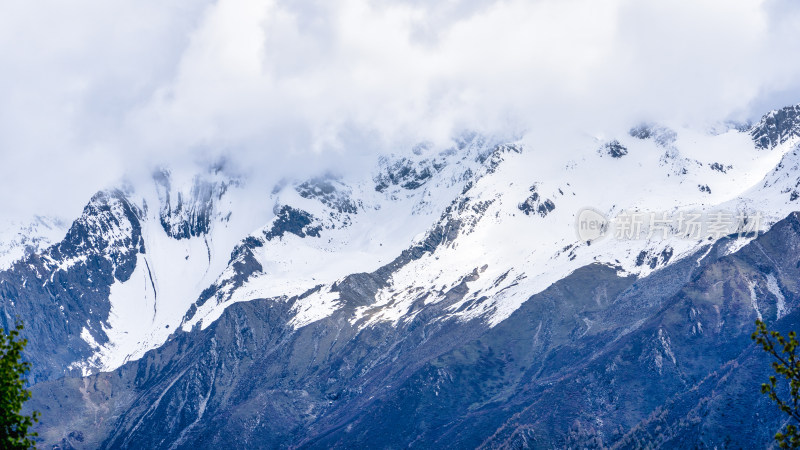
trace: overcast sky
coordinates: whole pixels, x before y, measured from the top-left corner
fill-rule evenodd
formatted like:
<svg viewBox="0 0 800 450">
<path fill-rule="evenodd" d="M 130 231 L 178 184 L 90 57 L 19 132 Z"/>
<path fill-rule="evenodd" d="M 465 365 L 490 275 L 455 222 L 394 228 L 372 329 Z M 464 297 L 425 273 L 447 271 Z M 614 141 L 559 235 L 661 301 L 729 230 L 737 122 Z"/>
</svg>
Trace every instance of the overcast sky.
<svg viewBox="0 0 800 450">
<path fill-rule="evenodd" d="M 189 166 L 225 155 L 242 167 L 254 168 L 269 177 L 327 168 L 360 170 L 378 152 L 397 150 L 421 140 L 444 142 L 458 130 L 471 129 L 502 135 L 526 132 L 554 137 L 576 133 L 614 132 L 640 121 L 677 121 L 701 125 L 729 119 L 753 119 L 772 108 L 800 102 L 800 3 L 795 0 L 602 1 L 598 0 L 493 1 L 217 0 L 2 0 L 0 12 L 0 218 L 29 212 L 75 214 L 95 190 L 110 185 L 127 173 L 145 173 L 157 165 Z"/>
</svg>

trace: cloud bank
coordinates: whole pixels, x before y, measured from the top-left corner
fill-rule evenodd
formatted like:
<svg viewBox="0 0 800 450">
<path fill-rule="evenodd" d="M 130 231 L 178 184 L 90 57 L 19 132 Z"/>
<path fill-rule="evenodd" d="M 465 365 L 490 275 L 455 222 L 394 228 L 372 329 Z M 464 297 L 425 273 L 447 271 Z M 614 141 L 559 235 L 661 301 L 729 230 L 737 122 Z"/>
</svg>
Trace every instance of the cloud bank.
<svg viewBox="0 0 800 450">
<path fill-rule="evenodd" d="M 445 142 L 459 130 L 470 129 L 501 136 L 529 133 L 556 144 L 562 135 L 619 130 L 640 121 L 677 121 L 701 124 L 754 118 L 772 108 L 800 102 L 800 5 L 793 0 L 694 1 L 574 0 L 325 1 L 309 0 L 77 0 L 73 2 L 6 0 L 0 7 L 0 216 L 41 211 L 73 215 L 93 192 L 129 173 L 146 173 L 157 165 L 188 166 L 224 156 L 240 167 L 258 172 L 263 179 L 322 170 L 361 170 L 377 153 L 402 149 L 420 141 Z"/>
</svg>

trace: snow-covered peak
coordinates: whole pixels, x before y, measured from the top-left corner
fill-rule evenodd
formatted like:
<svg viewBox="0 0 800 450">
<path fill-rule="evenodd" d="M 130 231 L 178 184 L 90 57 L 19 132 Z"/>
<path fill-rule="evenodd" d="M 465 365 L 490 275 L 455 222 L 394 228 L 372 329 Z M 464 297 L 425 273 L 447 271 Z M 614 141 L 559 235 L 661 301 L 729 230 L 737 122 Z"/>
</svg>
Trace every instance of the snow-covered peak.
<svg viewBox="0 0 800 450">
<path fill-rule="evenodd" d="M 482 136 L 472 135 L 450 148 L 435 152 L 431 149 L 421 150 L 410 155 L 381 157 L 375 172 L 345 178 L 329 176 L 293 183 L 286 183 L 276 189 L 272 195 L 274 217 L 263 227 L 245 239 L 234 255 L 230 265 L 187 315 L 183 329 L 188 329 L 199 323 L 206 326 L 215 320 L 230 303 L 258 298 L 287 297 L 299 295 L 322 284 L 330 284 L 350 274 L 373 271 L 395 259 L 430 227 L 480 170 L 491 150 Z"/>
<path fill-rule="evenodd" d="M 621 273 L 642 277 L 695 253 L 721 236 L 688 238 L 677 235 L 610 236 L 592 241 L 576 234 L 576 216 L 587 207 L 610 222 L 629 212 L 668 215 L 696 212 L 707 215 L 720 210 L 763 219 L 762 229 L 794 210 L 798 187 L 797 137 L 782 127 L 770 152 L 761 150 L 753 130 L 729 126 L 708 131 L 672 124 L 647 124 L 616 134 L 578 137 L 567 144 L 545 144 L 531 136 L 502 144 L 478 135 L 466 135 L 448 149 L 422 145 L 405 154 L 381 157 L 372 171 L 341 176 L 327 174 L 304 180 L 285 180 L 269 192 L 258 192 L 245 179 L 217 170 L 188 175 L 162 170 L 147 184 L 111 195 L 135 215 L 131 230 L 97 227 L 100 235 L 140 235 L 140 246 L 124 241 L 116 247 L 134 248 L 129 277 L 118 277 L 110 289 L 110 312 L 102 327 L 87 327 L 81 337 L 96 350 L 92 357 L 78 365 L 86 371 L 111 369 L 163 343 L 177 328 L 208 327 L 232 303 L 262 298 L 293 302 L 291 326 L 299 327 L 320 319 L 345 306 L 336 284 L 353 273 L 380 273 L 381 283 L 371 304 L 350 305 L 352 323 L 362 327 L 410 320 L 425 307 L 435 305 L 439 312 L 434 320 L 479 319 L 495 326 L 530 297 L 582 266 L 598 263 L 615 267 Z M 65 263 L 54 258 L 53 268 Z"/>
<path fill-rule="evenodd" d="M 0 270 L 4 270 L 10 267 L 13 263 L 30 255 L 41 252 L 48 247 L 64 238 L 69 224 L 60 219 L 42 216 L 36 216 L 27 220 L 10 220 L 0 224 Z"/>
<path fill-rule="evenodd" d="M 201 236 L 208 234 L 215 223 L 229 220 L 231 211 L 226 211 L 219 203 L 229 188 L 238 185 L 239 179 L 226 176 L 217 171 L 197 175 L 182 183 L 175 183 L 170 171 L 165 168 L 156 172 L 153 177 L 158 195 L 160 221 L 168 235 L 177 239 L 185 239 Z"/>
<path fill-rule="evenodd" d="M 351 273 L 366 271 L 414 246 L 424 249 L 420 256 L 396 266 L 387 286 L 381 289 L 372 305 L 358 307 L 352 321 L 365 326 L 381 321 L 409 321 L 420 310 L 412 305 L 449 302 L 446 307 L 452 317 L 483 318 L 491 324 L 499 323 L 525 300 L 583 265 L 598 263 L 614 266 L 623 273 L 642 276 L 696 252 L 714 239 L 673 236 L 643 236 L 637 239 L 608 238 L 594 242 L 582 242 L 575 230 L 577 213 L 589 206 L 611 219 L 629 210 L 670 215 L 690 211 L 708 215 L 721 208 L 748 216 L 762 216 L 761 229 L 795 209 L 791 203 L 757 204 L 750 199 L 769 193 L 758 190 L 765 178 L 795 143 L 790 136 L 772 152 L 759 152 L 750 133 L 737 126 L 711 132 L 673 125 L 648 125 L 619 136 L 587 137 L 577 151 L 563 152 L 558 148 L 546 148 L 531 140 L 441 153 L 442 158 L 421 155 L 381 160 L 374 193 L 362 188 L 368 183 L 347 183 L 347 204 L 358 205 L 345 221 L 327 220 L 342 210 L 323 206 L 340 187 L 329 185 L 292 199 L 297 190 L 287 190 L 281 204 L 291 205 L 306 226 L 317 223 L 313 233 L 297 233 L 257 246 L 251 254 L 260 267 L 248 281 L 224 293 L 216 302 L 205 303 L 185 326 L 213 321 L 228 302 L 259 298 L 286 298 L 312 289 L 323 294 L 306 295 L 297 302 L 298 323 L 305 324 L 308 317 L 323 317 L 342 305 L 336 302 L 335 281 Z M 427 202 L 435 206 L 423 217 L 432 221 L 409 241 L 404 229 L 393 229 L 377 211 L 389 220 L 410 221 Z M 389 253 L 370 245 L 353 245 L 353 237 L 375 236 L 383 227 L 396 237 Z M 283 219 L 268 225 L 262 233 L 286 223 Z M 359 259 L 354 250 L 366 249 L 370 256 Z M 400 208 L 405 203 L 413 206 L 410 211 Z M 303 203 L 318 197 L 319 202 Z"/>
<path fill-rule="evenodd" d="M 760 121 L 751 128 L 750 133 L 757 147 L 761 149 L 771 149 L 786 142 L 788 139 L 800 137 L 800 105 L 785 107 L 779 110 L 774 110 L 764 115 Z"/>
<path fill-rule="evenodd" d="M 141 242 L 132 257 L 125 260 L 130 276 L 114 282 L 109 288 L 110 311 L 101 326 L 86 327 L 81 337 L 96 350 L 91 357 L 73 366 L 87 373 L 97 370 L 109 370 L 163 343 L 178 326 L 189 308 L 228 265 L 232 253 L 243 238 L 273 216 L 265 194 L 263 203 L 253 202 L 254 196 L 239 179 L 216 170 L 185 176 L 176 176 L 167 169 L 156 173 L 151 182 L 129 187 L 124 191 L 115 190 L 98 194 L 97 198 L 114 198 L 135 212 L 136 220 L 130 222 Z M 89 221 L 115 223 L 98 210 L 96 214 L 88 210 L 97 202 L 93 201 L 76 224 Z M 97 232 L 82 233 L 89 239 L 126 234 L 111 227 L 97 226 Z M 121 246 L 109 244 L 97 248 L 113 249 Z M 52 264 L 64 264 L 57 257 Z"/>
</svg>

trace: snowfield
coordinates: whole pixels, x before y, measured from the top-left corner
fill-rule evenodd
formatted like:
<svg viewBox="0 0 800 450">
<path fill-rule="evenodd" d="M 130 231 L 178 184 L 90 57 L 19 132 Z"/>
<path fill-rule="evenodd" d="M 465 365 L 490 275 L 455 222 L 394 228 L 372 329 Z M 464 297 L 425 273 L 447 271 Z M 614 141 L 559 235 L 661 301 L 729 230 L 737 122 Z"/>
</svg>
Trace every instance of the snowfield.
<svg viewBox="0 0 800 450">
<path fill-rule="evenodd" d="M 373 272 L 393 262 L 391 273 L 371 304 L 357 307 L 349 320 L 358 327 L 411 320 L 419 310 L 414 305 L 447 301 L 454 288 L 467 293 L 445 307 L 446 313 L 434 320 L 483 320 L 492 327 L 507 318 L 526 300 L 583 266 L 596 263 L 614 267 L 622 275 L 644 276 L 708 247 L 721 236 L 682 237 L 672 232 L 625 239 L 609 234 L 595 241 L 582 241 L 576 232 L 576 216 L 587 207 L 612 220 L 630 212 L 676 216 L 684 212 L 730 212 L 763 230 L 797 209 L 800 162 L 798 139 L 792 135 L 774 147 L 758 148 L 750 131 L 735 127 L 700 130 L 669 124 L 636 127 L 620 136 L 586 136 L 554 146 L 544 146 L 529 137 L 508 144 L 469 134 L 445 150 L 422 146 L 409 153 L 380 158 L 372 172 L 283 182 L 270 193 L 254 194 L 246 181 L 217 172 L 182 178 L 166 172 L 151 185 L 139 186 L 126 195 L 139 210 L 144 251 L 138 255 L 132 276 L 111 286 L 110 314 L 101 331 L 108 340 L 98 339 L 98 331 L 85 328 L 80 337 L 95 350 L 92 356 L 73 365 L 86 373 L 109 371 L 163 344 L 175 330 L 209 326 L 233 303 L 258 299 L 293 302 L 291 326 L 299 328 L 326 317 L 342 307 L 335 284 L 350 274 Z M 1 263 L 7 268 L 29 244 L 6 232 Z M 57 239 L 64 229 L 43 220 L 37 226 L 44 237 L 31 240 L 33 249 Z M 752 234 L 730 242 L 728 252 L 733 252 L 748 242 Z M 419 257 L 404 257 L 412 248 L 425 248 Z"/>
</svg>

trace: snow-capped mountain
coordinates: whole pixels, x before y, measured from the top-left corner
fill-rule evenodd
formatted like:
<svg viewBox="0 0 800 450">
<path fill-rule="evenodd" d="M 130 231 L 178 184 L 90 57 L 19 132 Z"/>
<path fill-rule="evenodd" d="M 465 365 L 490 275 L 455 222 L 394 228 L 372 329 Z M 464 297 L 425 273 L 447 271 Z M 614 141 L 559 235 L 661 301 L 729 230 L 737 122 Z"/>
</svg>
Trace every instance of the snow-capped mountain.
<svg viewBox="0 0 800 450">
<path fill-rule="evenodd" d="M 53 244 L 63 239 L 67 229 L 67 224 L 61 219 L 49 217 L 36 216 L 29 220 L 10 220 L 2 224 L 2 230 L 0 230 L 0 269 L 7 269 L 15 262 L 23 258 L 42 251 Z"/>
<path fill-rule="evenodd" d="M 5 302 L 4 327 L 21 317 L 32 332 L 32 340 L 41 339 L 44 348 L 55 347 L 56 358 L 48 352 L 41 356 L 31 355 L 37 366 L 35 378 L 48 378 L 79 369 L 83 374 L 95 369 L 116 367 L 141 351 L 160 345 L 178 325 L 189 306 L 226 266 L 231 250 L 243 235 L 266 219 L 267 206 L 260 214 L 255 204 L 232 213 L 237 181 L 217 170 L 190 177 L 178 186 L 173 184 L 176 177 L 167 171 L 158 171 L 150 184 L 133 189 L 129 186 L 102 191 L 96 194 L 69 228 L 60 242 L 16 260 L 1 275 L 0 285 Z"/>
<path fill-rule="evenodd" d="M 361 307 L 353 321 L 410 320 L 414 313 L 408 307 L 424 295 L 427 303 L 442 300 L 444 293 L 478 271 L 481 275 L 470 281 L 468 297 L 451 307 L 455 316 L 480 317 L 495 325 L 505 318 L 533 293 L 539 292 L 578 268 L 594 262 L 616 265 L 624 274 L 645 275 L 710 243 L 703 239 L 604 240 L 597 243 L 577 241 L 574 215 L 588 205 L 609 215 L 623 211 L 671 212 L 690 210 L 705 212 L 718 208 L 759 217 L 765 227 L 793 211 L 792 199 L 779 199 L 766 207 L 759 197 L 778 198 L 757 185 L 794 145 L 793 140 L 774 152 L 760 152 L 752 145 L 760 126 L 769 127 L 766 120 L 747 132 L 732 128 L 721 134 L 699 133 L 688 128 L 677 131 L 662 127 L 634 128 L 629 135 L 605 141 L 588 141 L 583 153 L 570 152 L 565 158 L 555 149 L 538 149 L 521 142 L 500 145 L 481 142 L 463 148 L 449 149 L 431 158 L 384 160 L 378 174 L 346 184 L 341 180 L 319 179 L 281 188 L 277 195 L 277 218 L 243 242 L 233 262 L 249 269 L 237 272 L 232 264 L 209 292 L 216 300 L 208 304 L 204 295 L 186 318 L 184 331 L 201 321 L 207 327 L 231 301 L 298 295 L 318 285 L 331 285 L 347 274 L 378 269 L 407 247 L 434 242 L 436 248 L 421 258 L 395 266 L 390 282 L 373 304 Z M 298 308 L 297 324 L 305 324 L 335 309 L 336 295 L 324 288 Z"/>
<path fill-rule="evenodd" d="M 210 446 L 233 434 L 241 445 L 326 447 L 375 444 L 368 432 L 369 416 L 387 434 L 398 410 L 412 415 L 441 395 L 452 414 L 419 429 L 419 420 L 397 423 L 400 441 L 428 446 L 447 441 L 447 426 L 476 427 L 483 440 L 464 432 L 464 444 L 494 446 L 536 442 L 548 447 L 564 441 L 622 443 L 651 426 L 649 415 L 739 354 L 714 352 L 701 361 L 685 340 L 709 332 L 715 344 L 729 339 L 744 348 L 745 324 L 756 317 L 787 321 L 793 317 L 800 293 L 794 280 L 798 201 L 800 197 L 800 107 L 770 112 L 754 126 L 727 125 L 709 130 L 673 124 L 640 124 L 619 135 L 585 136 L 550 147 L 528 137 L 511 142 L 465 133 L 446 149 L 423 144 L 403 154 L 381 157 L 371 172 L 279 182 L 272 191 L 254 194 L 248 179 L 218 166 L 196 175 L 159 170 L 148 183 L 98 192 L 60 240 L 49 246 L 33 244 L 0 274 L 5 327 L 17 316 L 25 320 L 34 366 L 36 406 L 51 409 L 58 419 L 41 430 L 46 442 L 67 446 L 150 447 Z M 569 373 L 601 386 L 599 379 L 622 381 L 630 356 L 666 387 L 628 418 L 608 411 L 600 397 L 587 399 L 613 423 L 590 423 L 581 411 L 549 416 L 527 407 L 496 407 L 500 399 L 550 408 Z M 602 234 L 588 239 L 580 233 L 580 213 L 590 209 L 603 224 Z M 540 434 L 546 422 L 576 421 L 578 429 L 556 435 Z M 113 421 L 68 416 L 69 408 L 110 412 Z M 730 282 L 731 266 L 745 275 L 724 292 L 713 286 Z M 686 316 L 691 328 L 679 328 L 667 314 Z M 736 305 L 707 303 L 729 295 Z M 700 221 L 694 231 L 683 222 L 689 216 Z M 459 385 L 461 374 L 476 385 Z M 69 401 L 54 403 L 62 393 Z"/>
</svg>

